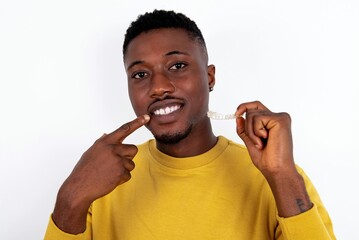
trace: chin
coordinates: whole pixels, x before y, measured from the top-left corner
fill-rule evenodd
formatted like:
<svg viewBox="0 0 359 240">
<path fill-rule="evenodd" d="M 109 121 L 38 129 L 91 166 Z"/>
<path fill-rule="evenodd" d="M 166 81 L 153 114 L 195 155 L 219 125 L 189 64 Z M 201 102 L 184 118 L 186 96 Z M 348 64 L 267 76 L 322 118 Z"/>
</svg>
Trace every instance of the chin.
<svg viewBox="0 0 359 240">
<path fill-rule="evenodd" d="M 154 139 L 155 137 L 156 141 L 162 144 L 170 145 L 179 143 L 180 141 L 184 139 L 189 135 L 192 130 L 192 126 L 191 124 L 188 128 L 183 131 L 181 131 L 170 133 L 158 134 L 154 134 Z"/>
</svg>

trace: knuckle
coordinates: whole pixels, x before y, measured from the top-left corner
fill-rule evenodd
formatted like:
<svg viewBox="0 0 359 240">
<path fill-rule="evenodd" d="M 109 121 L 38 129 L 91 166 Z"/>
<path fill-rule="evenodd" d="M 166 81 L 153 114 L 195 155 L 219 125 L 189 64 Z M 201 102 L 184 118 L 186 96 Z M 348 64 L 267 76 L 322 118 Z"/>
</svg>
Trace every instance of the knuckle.
<svg viewBox="0 0 359 240">
<path fill-rule="evenodd" d="M 97 144 L 103 141 L 104 137 L 99 137 L 101 138 L 96 139 L 94 143 L 95 144 Z"/>
<path fill-rule="evenodd" d="M 132 171 L 135 167 L 135 163 L 131 160 L 129 160 L 129 165 L 128 163 L 129 167 L 128 165 L 128 170 Z"/>
<path fill-rule="evenodd" d="M 103 134 L 101 137 L 96 140 L 95 141 L 93 145 L 98 147 L 99 146 L 103 146 L 107 144 L 108 143 L 109 135 L 107 134 Z"/>
<path fill-rule="evenodd" d="M 277 121 L 281 126 L 285 127 L 283 126 L 290 126 L 291 124 L 291 117 L 288 113 L 284 112 L 281 112 L 276 114 L 277 118 Z"/>
<path fill-rule="evenodd" d="M 133 152 L 135 156 L 138 152 L 138 150 L 137 146 L 133 145 Z"/>
<path fill-rule="evenodd" d="M 131 128 L 130 123 L 127 123 L 123 124 L 120 128 L 120 130 L 125 131 L 125 132 L 130 130 Z"/>
<path fill-rule="evenodd" d="M 291 117 L 289 113 L 285 112 L 280 112 L 282 113 L 279 113 L 281 117 L 282 118 L 287 122 L 289 122 L 290 124 L 291 120 Z"/>
<path fill-rule="evenodd" d="M 124 145 L 123 151 L 126 153 L 123 155 L 128 155 L 133 156 L 137 154 L 138 150 L 137 146 L 133 145 Z"/>
<path fill-rule="evenodd" d="M 238 105 L 237 110 L 241 108 L 242 108 L 243 104 L 244 103 L 242 103 Z"/>
<path fill-rule="evenodd" d="M 135 169 L 136 167 L 136 165 L 132 159 L 131 157 L 130 162 L 129 166 L 131 167 L 127 168 L 131 171 Z"/>
<path fill-rule="evenodd" d="M 131 178 L 132 177 L 130 172 L 129 171 L 125 171 L 123 175 L 122 174 L 122 179 L 126 182 L 130 180 Z"/>
<path fill-rule="evenodd" d="M 136 155 L 138 151 L 138 150 L 137 146 L 133 145 L 118 144 L 120 145 L 115 145 L 114 150 L 114 152 L 120 156 L 125 157 L 132 157 Z"/>
<path fill-rule="evenodd" d="M 93 145 L 95 146 L 102 145 L 104 142 L 104 138 L 99 138 L 101 139 L 97 139 L 94 143 Z"/>
</svg>

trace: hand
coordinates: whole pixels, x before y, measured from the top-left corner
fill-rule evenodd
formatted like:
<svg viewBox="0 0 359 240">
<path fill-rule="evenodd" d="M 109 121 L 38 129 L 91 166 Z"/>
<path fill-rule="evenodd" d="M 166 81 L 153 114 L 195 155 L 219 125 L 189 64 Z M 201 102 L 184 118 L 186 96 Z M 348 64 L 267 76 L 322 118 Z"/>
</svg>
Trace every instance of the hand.
<svg viewBox="0 0 359 240">
<path fill-rule="evenodd" d="M 237 125 L 237 133 L 244 142 L 256 167 L 267 177 L 277 174 L 284 171 L 296 171 L 293 158 L 293 151 L 291 129 L 291 121 L 290 116 L 286 113 L 273 113 L 260 102 L 256 101 L 254 102 L 250 102 L 239 105 L 236 112 L 236 116 L 241 116 L 245 113 L 247 118 L 239 117 L 236 119 Z"/>
<path fill-rule="evenodd" d="M 122 144 L 123 140 L 137 129 L 145 124 L 149 121 L 149 116 L 145 115 L 139 117 L 132 121 L 125 124 L 110 134 L 105 134 L 100 138 L 84 153 L 72 172 L 59 190 L 57 201 L 53 215 L 53 219 L 59 228 L 68 233 L 79 233 L 85 230 L 86 224 L 86 217 L 89 206 L 95 200 L 109 193 L 119 185 L 128 181 L 131 177 L 130 172 L 134 169 L 135 165 L 132 159 L 136 155 L 138 150 L 135 145 Z"/>
<path fill-rule="evenodd" d="M 262 173 L 266 179 L 271 189 L 276 202 L 279 216 L 286 217 L 294 216 L 311 208 L 313 205 L 308 195 L 303 178 L 297 171 L 294 163 L 292 138 L 291 131 L 291 121 L 290 116 L 286 113 L 273 113 L 261 103 L 259 101 L 240 104 L 237 109 L 236 116 L 241 116 L 246 112 L 246 120 L 242 117 L 237 117 L 236 121 L 237 125 L 237 132 L 246 145 L 252 160 L 255 165 Z"/>
</svg>

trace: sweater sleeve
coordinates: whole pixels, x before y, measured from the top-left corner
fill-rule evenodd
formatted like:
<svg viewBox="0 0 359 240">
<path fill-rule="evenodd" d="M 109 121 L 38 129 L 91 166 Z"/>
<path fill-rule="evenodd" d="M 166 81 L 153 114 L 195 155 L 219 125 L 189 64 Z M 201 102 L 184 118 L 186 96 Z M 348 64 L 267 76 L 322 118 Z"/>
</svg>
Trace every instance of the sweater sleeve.
<svg viewBox="0 0 359 240">
<path fill-rule="evenodd" d="M 87 216 L 86 230 L 82 233 L 78 234 L 70 234 L 63 231 L 57 227 L 52 218 L 52 216 L 50 216 L 49 222 L 47 228 L 44 238 L 44 240 L 60 240 L 58 239 L 65 240 L 91 240 L 92 238 L 92 226 L 91 221 L 92 217 L 91 210 L 91 206 Z"/>
<path fill-rule="evenodd" d="M 281 217 L 277 215 L 278 222 L 285 240 L 303 240 L 312 239 L 329 240 L 333 240 L 337 238 L 335 237 L 331 220 L 314 186 L 308 177 L 301 168 L 298 167 L 298 171 L 303 177 L 306 185 L 307 191 L 314 206 L 309 210 L 298 215 L 286 218 Z"/>
</svg>

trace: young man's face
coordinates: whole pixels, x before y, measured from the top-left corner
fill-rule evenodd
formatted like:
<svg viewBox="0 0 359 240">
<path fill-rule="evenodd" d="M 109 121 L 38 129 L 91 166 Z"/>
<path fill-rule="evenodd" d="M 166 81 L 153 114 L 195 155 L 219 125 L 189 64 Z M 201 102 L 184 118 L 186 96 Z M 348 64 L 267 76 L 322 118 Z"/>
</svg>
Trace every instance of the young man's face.
<svg viewBox="0 0 359 240">
<path fill-rule="evenodd" d="M 151 119 L 147 126 L 152 133 L 159 142 L 168 143 L 175 143 L 189 135 L 195 133 L 200 134 L 203 130 L 204 121 L 208 121 L 206 114 L 208 109 L 209 87 L 214 85 L 214 66 L 207 66 L 207 56 L 204 49 L 197 40 L 191 39 L 185 30 L 181 29 L 157 29 L 141 34 L 131 41 L 128 47 L 124 60 L 126 70 L 128 78 L 128 84 L 129 96 L 136 115 L 150 114 Z"/>
</svg>

